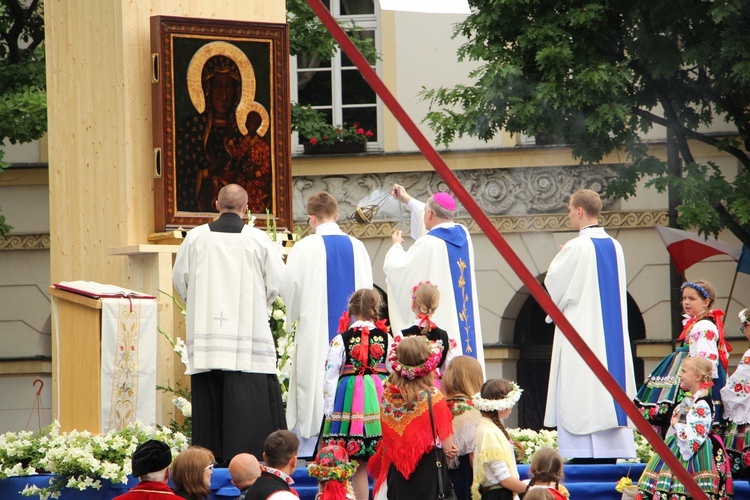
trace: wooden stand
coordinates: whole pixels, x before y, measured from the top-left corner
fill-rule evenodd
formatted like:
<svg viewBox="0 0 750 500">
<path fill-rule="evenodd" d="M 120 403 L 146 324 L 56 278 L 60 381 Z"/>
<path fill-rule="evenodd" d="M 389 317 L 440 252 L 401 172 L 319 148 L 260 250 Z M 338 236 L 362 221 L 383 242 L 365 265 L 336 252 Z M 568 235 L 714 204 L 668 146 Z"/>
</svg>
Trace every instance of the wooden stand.
<svg viewBox="0 0 750 500">
<path fill-rule="evenodd" d="M 185 319 L 169 298 L 163 295 L 160 290 L 175 295 L 171 277 L 174 257 L 180 245 L 164 244 L 141 244 L 112 248 L 107 252 L 111 255 L 127 257 L 129 272 L 129 287 L 157 295 L 159 301 L 158 324 L 161 329 L 174 338 L 179 337 L 185 340 Z M 168 340 L 159 334 L 157 345 L 157 384 L 165 387 L 170 386 L 174 387 L 178 383 L 183 387 L 190 388 L 190 377 L 184 374 L 185 368 L 174 352 Z M 171 419 L 181 422 L 183 418 L 172 402 L 172 395 L 158 390 L 157 395 L 156 412 L 157 424 L 168 425 Z M 170 236 L 176 241 L 181 241 L 176 233 Z M 169 237 L 164 241 L 170 241 Z"/>
<path fill-rule="evenodd" d="M 52 300 L 52 320 L 54 325 L 52 343 L 53 366 L 52 370 L 54 419 L 59 420 L 62 432 L 77 429 L 101 433 L 101 322 L 102 304 L 100 300 L 61 290 L 51 286 L 48 290 Z"/>
</svg>

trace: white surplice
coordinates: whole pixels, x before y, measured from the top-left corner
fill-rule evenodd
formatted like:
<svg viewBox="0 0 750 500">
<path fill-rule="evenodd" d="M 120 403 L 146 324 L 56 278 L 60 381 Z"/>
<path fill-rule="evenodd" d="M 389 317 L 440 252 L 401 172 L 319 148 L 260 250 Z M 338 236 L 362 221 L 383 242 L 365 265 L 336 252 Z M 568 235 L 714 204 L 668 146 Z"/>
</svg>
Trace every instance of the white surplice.
<svg viewBox="0 0 750 500">
<path fill-rule="evenodd" d="M 240 233 L 212 232 L 206 223 L 189 231 L 177 254 L 173 271 L 173 281 L 176 289 L 186 302 L 187 316 L 187 348 L 191 374 L 215 370 L 224 370 L 257 373 L 276 374 L 276 352 L 268 321 L 268 307 L 278 295 L 283 280 L 284 264 L 279 250 L 264 231 L 246 225 Z"/>
<path fill-rule="evenodd" d="M 293 246 L 287 258 L 284 286 L 281 294 L 287 308 L 287 323 L 297 322 L 294 355 L 288 395 L 286 417 L 289 428 L 295 430 L 303 440 L 312 440 L 317 437 L 323 420 L 325 363 L 330 341 L 337 332 L 329 332 L 327 284 L 329 273 L 352 272 L 341 269 L 328 269 L 326 249 L 323 237 L 335 235 L 346 236 L 336 223 L 325 223 L 318 226 L 315 233 L 304 238 Z M 364 244 L 356 238 L 348 236 L 352 245 L 354 269 L 354 290 L 373 287 L 371 261 Z M 346 310 L 346 303 L 341 310 L 332 312 L 338 316 Z"/>
<path fill-rule="evenodd" d="M 616 354 L 624 365 L 625 391 L 630 399 L 634 397 L 636 390 L 627 319 L 627 299 L 624 257 L 621 246 L 600 227 L 586 227 L 581 230 L 578 237 L 566 243 L 551 263 L 545 279 L 545 285 L 552 299 L 603 365 L 608 367 L 602 299 L 599 286 L 611 287 L 619 297 L 619 307 L 622 351 Z M 548 393 L 544 425 L 550 427 L 557 426 L 561 444 L 560 450 L 564 457 L 625 458 L 635 454 L 632 430 L 618 424 L 614 399 L 558 328 L 556 328 L 552 352 Z M 615 255 L 609 262 L 618 276 L 616 282 L 600 282 L 595 239 L 610 239 Z"/>
<path fill-rule="evenodd" d="M 413 324 L 414 314 L 411 308 L 413 287 L 422 281 L 429 281 L 437 286 L 440 293 L 439 307 L 431 318 L 437 326 L 445 330 L 456 343 L 453 355 L 470 354 L 465 351 L 466 339 L 462 337 L 454 293 L 453 278 L 450 271 L 450 264 L 445 241 L 437 237 L 427 234 L 420 235 L 421 217 L 425 204 L 413 199 L 408 203 L 412 213 L 412 236 L 419 236 L 407 252 L 401 244 L 394 244 L 385 256 L 384 267 L 388 292 L 389 318 L 393 332 L 400 332 Z M 478 299 L 476 287 L 475 262 L 471 236 L 464 226 L 450 222 L 438 225 L 434 228 L 458 226 L 466 232 L 469 257 L 468 269 L 471 274 L 473 306 L 469 314 L 473 314 L 475 343 L 476 352 L 470 353 L 484 366 L 484 360 Z"/>
</svg>

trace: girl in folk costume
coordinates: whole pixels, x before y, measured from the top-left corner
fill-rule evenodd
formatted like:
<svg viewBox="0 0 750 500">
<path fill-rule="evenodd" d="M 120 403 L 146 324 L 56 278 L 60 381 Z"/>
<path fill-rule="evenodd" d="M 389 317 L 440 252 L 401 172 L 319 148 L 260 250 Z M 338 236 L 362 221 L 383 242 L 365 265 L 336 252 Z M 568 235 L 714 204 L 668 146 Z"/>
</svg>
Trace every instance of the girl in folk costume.
<svg viewBox="0 0 750 500">
<path fill-rule="evenodd" d="M 383 383 L 388 373 L 385 365 L 389 343 L 385 320 L 376 320 L 381 301 L 380 296 L 374 289 L 361 289 L 354 292 L 349 300 L 348 312 L 342 316 L 339 327 L 340 333 L 331 342 L 327 358 L 324 384 L 324 423 L 321 439 L 324 446 L 333 445 L 343 446 L 351 458 L 356 460 L 360 465 L 352 481 L 357 498 L 361 500 L 367 500 L 369 491 L 366 468 L 361 465 L 372 456 L 381 437 L 380 402 L 383 391 Z M 350 315 L 355 319 L 349 327 Z"/>
<path fill-rule="evenodd" d="M 520 481 L 515 458 L 514 446 L 502 421 L 510 415 L 513 407 L 520 398 L 522 391 L 516 383 L 501 379 L 492 379 L 485 382 L 479 394 L 474 395 L 473 400 L 474 407 L 482 412 L 482 418 L 477 421 L 473 462 L 474 480 L 472 486 L 472 499 L 477 500 L 509 500 L 517 498 L 517 494 L 526 492 L 526 484 Z"/>
<path fill-rule="evenodd" d="M 411 308 L 416 317 L 414 324 L 408 328 L 401 331 L 401 335 L 405 337 L 415 335 L 421 335 L 427 337 L 432 343 L 441 342 L 441 358 L 438 368 L 438 378 L 442 374 L 453 355 L 456 344 L 455 340 L 449 338 L 448 333 L 436 325 L 430 318 L 438 308 L 440 297 L 440 293 L 437 286 L 427 281 L 423 281 L 414 286 L 412 290 L 412 303 Z"/>
<path fill-rule="evenodd" d="M 435 369 L 441 358 L 440 349 L 421 336 L 397 338 L 389 359 L 393 370 L 389 376 L 383 395 L 380 414 L 383 431 L 383 436 L 375 454 L 368 464 L 369 471 L 374 480 L 374 499 L 411 500 L 418 498 L 437 499 L 442 482 L 444 495 L 450 493 L 450 486 L 447 476 L 447 459 L 454 459 L 457 452 L 452 442 L 451 412 L 443 395 L 434 385 Z"/>
<path fill-rule="evenodd" d="M 685 469 L 691 474 L 703 492 L 710 500 L 725 499 L 732 495 L 731 478 L 725 473 L 728 467 L 720 442 L 713 439 L 710 432 L 713 414 L 713 403 L 709 391 L 712 385 L 711 376 L 713 365 L 708 359 L 701 357 L 688 357 L 683 361 L 679 376 L 681 389 L 686 392 L 684 399 L 675 405 L 670 417 L 670 425 L 666 443 Z M 655 498 L 670 500 L 686 500 L 690 498 L 686 493 L 686 488 L 667 466 L 659 455 L 654 455 L 649 461 L 638 483 L 639 492 L 636 496 L 636 500 L 648 500 Z"/>
<path fill-rule="evenodd" d="M 716 297 L 713 286 L 705 280 L 698 280 L 694 282 L 685 282 L 681 288 L 683 309 L 685 313 L 683 323 L 683 330 L 679 338 L 683 342 L 681 346 L 661 361 L 639 389 L 635 401 L 642 414 L 663 437 L 670 426 L 671 407 L 684 397 L 679 385 L 680 365 L 689 356 L 707 358 L 712 364 L 712 374 L 715 390 L 709 393 L 714 399 L 714 425 L 722 424 L 723 419 L 722 404 L 719 390 L 725 383 L 730 347 L 725 341 L 723 323 L 724 312 L 719 309 L 711 309 Z"/>
<path fill-rule="evenodd" d="M 442 388 L 449 406 L 453 415 L 453 442 L 457 449 L 457 459 L 450 462 L 448 473 L 458 500 L 469 500 L 471 496 L 471 486 L 473 478 L 472 459 L 475 443 L 476 423 L 482 416 L 480 412 L 474 408 L 471 396 L 479 392 L 484 380 L 482 366 L 476 359 L 469 356 L 458 356 L 453 359 L 444 372 L 442 380 Z"/>
<path fill-rule="evenodd" d="M 308 474 L 319 480 L 319 493 L 315 495 L 315 500 L 356 500 L 350 480 L 358 469 L 358 462 L 350 461 L 346 451 L 342 446 L 330 445 L 322 448 L 318 453 L 314 462 L 307 466 Z"/>
<path fill-rule="evenodd" d="M 524 499 L 528 497 L 529 492 L 539 489 L 546 489 L 554 500 L 567 500 L 570 495 L 567 489 L 560 484 L 563 476 L 563 461 L 562 457 L 558 451 L 549 447 L 542 447 L 535 452 L 532 457 L 529 469 L 530 480 L 528 481 L 527 492 Z"/>
<path fill-rule="evenodd" d="M 750 348 L 744 354 L 735 372 L 728 379 L 726 384 L 721 390 L 721 395 L 724 406 L 724 416 L 727 421 L 728 425 L 725 435 L 725 443 L 732 470 L 732 474 L 735 479 L 739 478 L 750 479 Z M 750 340 L 750 310 L 746 308 L 739 313 L 742 333 Z"/>
</svg>

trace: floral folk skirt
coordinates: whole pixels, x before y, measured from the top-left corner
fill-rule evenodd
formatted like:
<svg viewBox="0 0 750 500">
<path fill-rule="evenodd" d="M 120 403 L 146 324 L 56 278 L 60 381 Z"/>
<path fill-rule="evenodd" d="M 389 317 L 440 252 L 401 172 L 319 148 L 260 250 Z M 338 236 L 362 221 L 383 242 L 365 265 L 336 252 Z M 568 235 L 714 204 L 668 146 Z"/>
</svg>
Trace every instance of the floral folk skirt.
<svg viewBox="0 0 750 500">
<path fill-rule="evenodd" d="M 725 434 L 725 444 L 729 460 L 731 464 L 733 478 L 750 479 L 750 424 L 737 424 L 730 421 Z"/>
<path fill-rule="evenodd" d="M 721 500 L 729 498 L 733 493 L 731 476 L 726 473 L 729 465 L 721 442 L 712 433 L 690 459 L 686 461 L 682 459 L 675 435 L 669 436 L 666 441 L 667 446 L 696 481 L 701 489 L 710 500 Z M 684 485 L 672 472 L 659 455 L 653 455 L 649 461 L 638 483 L 640 495 L 635 498 L 649 499 L 654 498 L 654 494 L 660 494 L 657 498 L 685 500 L 691 498 Z"/>
<path fill-rule="evenodd" d="M 345 447 L 351 459 L 367 460 L 374 454 L 376 446 L 382 435 L 380 419 L 380 402 L 382 398 L 383 382 L 386 378 L 386 374 L 367 374 L 363 375 L 344 375 L 339 380 L 334 401 L 333 413 L 325 416 L 321 441 L 323 446 L 336 444 Z"/>
</svg>

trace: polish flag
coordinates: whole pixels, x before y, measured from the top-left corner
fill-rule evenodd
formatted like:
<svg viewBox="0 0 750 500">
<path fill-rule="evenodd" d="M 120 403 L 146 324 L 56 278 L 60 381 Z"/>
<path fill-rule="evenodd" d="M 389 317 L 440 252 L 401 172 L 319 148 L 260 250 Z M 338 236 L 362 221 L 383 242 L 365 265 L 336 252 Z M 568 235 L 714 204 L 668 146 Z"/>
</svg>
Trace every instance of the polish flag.
<svg viewBox="0 0 750 500">
<path fill-rule="evenodd" d="M 470 14 L 471 11 L 467 0 L 380 0 L 381 10 L 404 11 L 412 12 L 431 13 L 454 14 Z"/>
<path fill-rule="evenodd" d="M 712 256 L 724 254 L 730 256 L 734 261 L 738 261 L 742 250 L 719 240 L 715 238 L 706 238 L 697 234 L 673 228 L 655 225 L 656 230 L 663 241 L 679 274 L 683 276 L 686 269 L 694 264 Z"/>
</svg>

